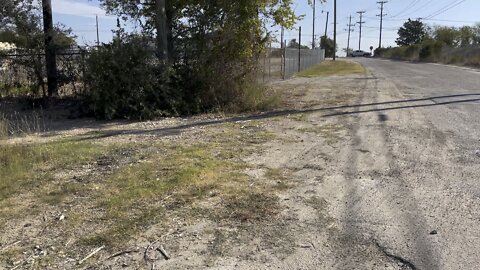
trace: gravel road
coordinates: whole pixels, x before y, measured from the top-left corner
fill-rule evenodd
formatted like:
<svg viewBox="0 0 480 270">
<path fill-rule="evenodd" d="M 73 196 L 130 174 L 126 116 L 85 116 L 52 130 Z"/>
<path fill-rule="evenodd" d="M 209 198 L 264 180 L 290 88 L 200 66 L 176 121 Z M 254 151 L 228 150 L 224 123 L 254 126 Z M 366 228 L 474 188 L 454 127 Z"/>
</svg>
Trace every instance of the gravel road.
<svg viewBox="0 0 480 270">
<path fill-rule="evenodd" d="M 271 264 L 282 269 L 480 269 L 480 72 L 476 70 L 431 64 L 420 64 L 371 59 L 354 59 L 368 69 L 364 76 L 316 78 L 297 78 L 283 82 L 283 86 L 307 89 L 304 104 L 314 104 L 298 111 L 305 113 L 304 123 L 285 124 L 283 132 L 289 133 L 288 128 L 299 130 L 309 125 L 342 127 L 336 134 L 341 137 L 341 141 L 329 145 L 326 135 L 316 136 L 308 132 L 299 136 L 296 144 L 272 145 L 270 151 L 257 158 L 257 162 L 270 167 L 285 167 L 296 171 L 294 177 L 300 184 L 286 196 L 286 205 L 297 217 L 287 229 L 295 232 L 298 243 L 312 243 L 312 249 L 299 248 L 287 259 Z M 327 208 L 315 222 L 308 218 L 316 214 L 307 206 L 296 203 L 307 199 L 313 194 L 324 200 Z M 321 101 L 330 100 L 333 95 L 337 98 L 350 97 L 332 106 Z M 259 265 L 246 264 L 244 268 L 266 268 Z"/>
<path fill-rule="evenodd" d="M 322 117 L 329 116 L 338 118 L 348 124 L 349 142 L 339 149 L 340 157 L 337 161 L 341 168 L 331 171 L 331 183 L 340 186 L 337 203 L 331 204 L 336 217 L 342 217 L 343 233 L 349 235 L 349 240 L 357 238 L 373 242 L 384 255 L 396 261 L 400 267 L 414 269 L 480 269 L 480 76 L 480 71 L 470 69 L 430 64 L 419 64 L 370 59 L 357 59 L 369 72 L 365 78 L 363 88 L 355 103 Z M 355 261 L 366 260 L 353 252 L 345 252 L 344 268 L 356 267 Z"/>
</svg>

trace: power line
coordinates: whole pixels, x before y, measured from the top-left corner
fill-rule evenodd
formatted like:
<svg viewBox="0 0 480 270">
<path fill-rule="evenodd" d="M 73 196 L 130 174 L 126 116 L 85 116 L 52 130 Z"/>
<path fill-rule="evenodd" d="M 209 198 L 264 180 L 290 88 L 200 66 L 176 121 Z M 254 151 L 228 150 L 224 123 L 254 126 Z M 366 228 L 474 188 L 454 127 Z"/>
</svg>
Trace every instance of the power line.
<svg viewBox="0 0 480 270">
<path fill-rule="evenodd" d="M 434 17 L 444 13 L 449 10 L 450 10 L 455 7 L 461 4 L 467 0 L 455 0 L 455 1 L 449 4 L 437 11 L 425 17 L 426 19 L 430 19 Z"/>
<path fill-rule="evenodd" d="M 392 18 L 394 18 L 399 16 L 406 12 L 412 8 L 417 4 L 418 4 L 420 0 L 412 0 L 409 5 L 406 5 L 408 6 L 396 14 L 391 17 Z"/>
<path fill-rule="evenodd" d="M 417 10 L 421 10 L 426 7 L 431 3 L 434 1 L 438 1 L 436 0 L 431 0 L 429 1 L 423 5 L 418 8 L 417 9 Z"/>
</svg>

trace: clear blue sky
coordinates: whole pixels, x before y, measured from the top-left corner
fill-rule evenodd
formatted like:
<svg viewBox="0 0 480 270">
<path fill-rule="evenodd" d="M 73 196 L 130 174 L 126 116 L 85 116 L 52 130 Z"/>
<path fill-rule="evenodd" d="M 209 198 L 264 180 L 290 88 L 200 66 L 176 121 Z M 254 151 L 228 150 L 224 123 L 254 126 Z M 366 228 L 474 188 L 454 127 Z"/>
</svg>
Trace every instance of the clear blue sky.
<svg viewBox="0 0 480 270">
<path fill-rule="evenodd" d="M 385 5 L 384 35 L 383 46 L 395 46 L 396 32 L 407 18 L 431 18 L 424 21 L 431 25 L 446 25 L 453 26 L 472 25 L 480 21 L 480 1 L 476 0 L 390 0 Z M 95 14 L 99 15 L 100 40 L 106 42 L 112 39 L 111 30 L 115 28 L 116 18 L 106 16 L 105 12 L 100 8 L 97 0 L 52 0 L 55 22 L 60 22 L 72 28 L 77 36 L 80 44 L 88 43 L 92 44 L 96 41 L 95 24 Z M 357 11 L 367 11 L 364 15 L 364 25 L 362 37 L 362 49 L 367 51 L 370 46 L 378 47 L 379 25 L 379 6 L 376 0 L 337 0 L 338 19 L 337 42 L 340 49 L 347 46 L 347 32 L 348 16 L 353 15 L 352 23 L 359 21 Z M 310 46 L 312 38 L 312 9 L 307 0 L 296 0 L 294 5 L 295 13 L 306 16 L 297 26 L 302 26 L 302 43 Z M 324 5 L 317 0 L 316 34 L 319 36 L 324 34 L 326 11 L 330 11 L 330 21 L 328 27 L 328 36 L 333 37 L 333 0 L 329 0 Z M 358 49 L 358 23 L 351 36 L 351 46 Z M 298 37 L 298 30 L 286 31 L 285 39 L 289 40 Z M 278 28 L 271 29 L 279 37 L 280 32 Z"/>
</svg>

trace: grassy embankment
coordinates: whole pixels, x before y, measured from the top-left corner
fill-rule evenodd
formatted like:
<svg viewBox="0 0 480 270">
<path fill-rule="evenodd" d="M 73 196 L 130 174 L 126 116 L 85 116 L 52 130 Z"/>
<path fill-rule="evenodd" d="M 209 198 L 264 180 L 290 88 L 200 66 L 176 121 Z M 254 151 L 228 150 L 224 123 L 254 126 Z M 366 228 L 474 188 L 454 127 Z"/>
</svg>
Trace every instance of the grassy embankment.
<svg viewBox="0 0 480 270">
<path fill-rule="evenodd" d="M 325 61 L 320 64 L 313 67 L 297 73 L 297 76 L 304 77 L 330 76 L 335 75 L 361 74 L 365 73 L 365 69 L 359 64 L 355 62 L 340 60 L 335 61 Z"/>
</svg>

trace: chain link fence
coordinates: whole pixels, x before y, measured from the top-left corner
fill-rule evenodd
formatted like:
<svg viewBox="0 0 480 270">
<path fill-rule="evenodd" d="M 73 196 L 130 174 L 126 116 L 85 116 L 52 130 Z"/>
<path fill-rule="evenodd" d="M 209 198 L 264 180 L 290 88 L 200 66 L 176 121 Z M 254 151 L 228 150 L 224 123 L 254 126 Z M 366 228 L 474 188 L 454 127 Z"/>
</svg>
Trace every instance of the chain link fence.
<svg viewBox="0 0 480 270">
<path fill-rule="evenodd" d="M 321 49 L 309 49 L 279 48 L 269 48 L 266 52 L 260 59 L 259 63 L 257 81 L 263 83 L 268 83 L 273 81 L 289 79 L 296 73 L 309 68 L 320 63 L 325 60 L 325 50 Z"/>
<path fill-rule="evenodd" d="M 0 52 L 0 97 L 5 96 L 21 96 L 33 94 L 38 95 L 46 93 L 46 81 L 45 54 L 41 53 L 29 53 L 18 50 L 7 52 Z M 84 78 L 86 59 L 90 52 L 79 49 L 72 49 L 58 52 L 56 56 L 57 66 L 57 77 L 59 92 L 60 96 L 69 96 L 81 94 L 85 91 L 85 83 Z"/>
</svg>

